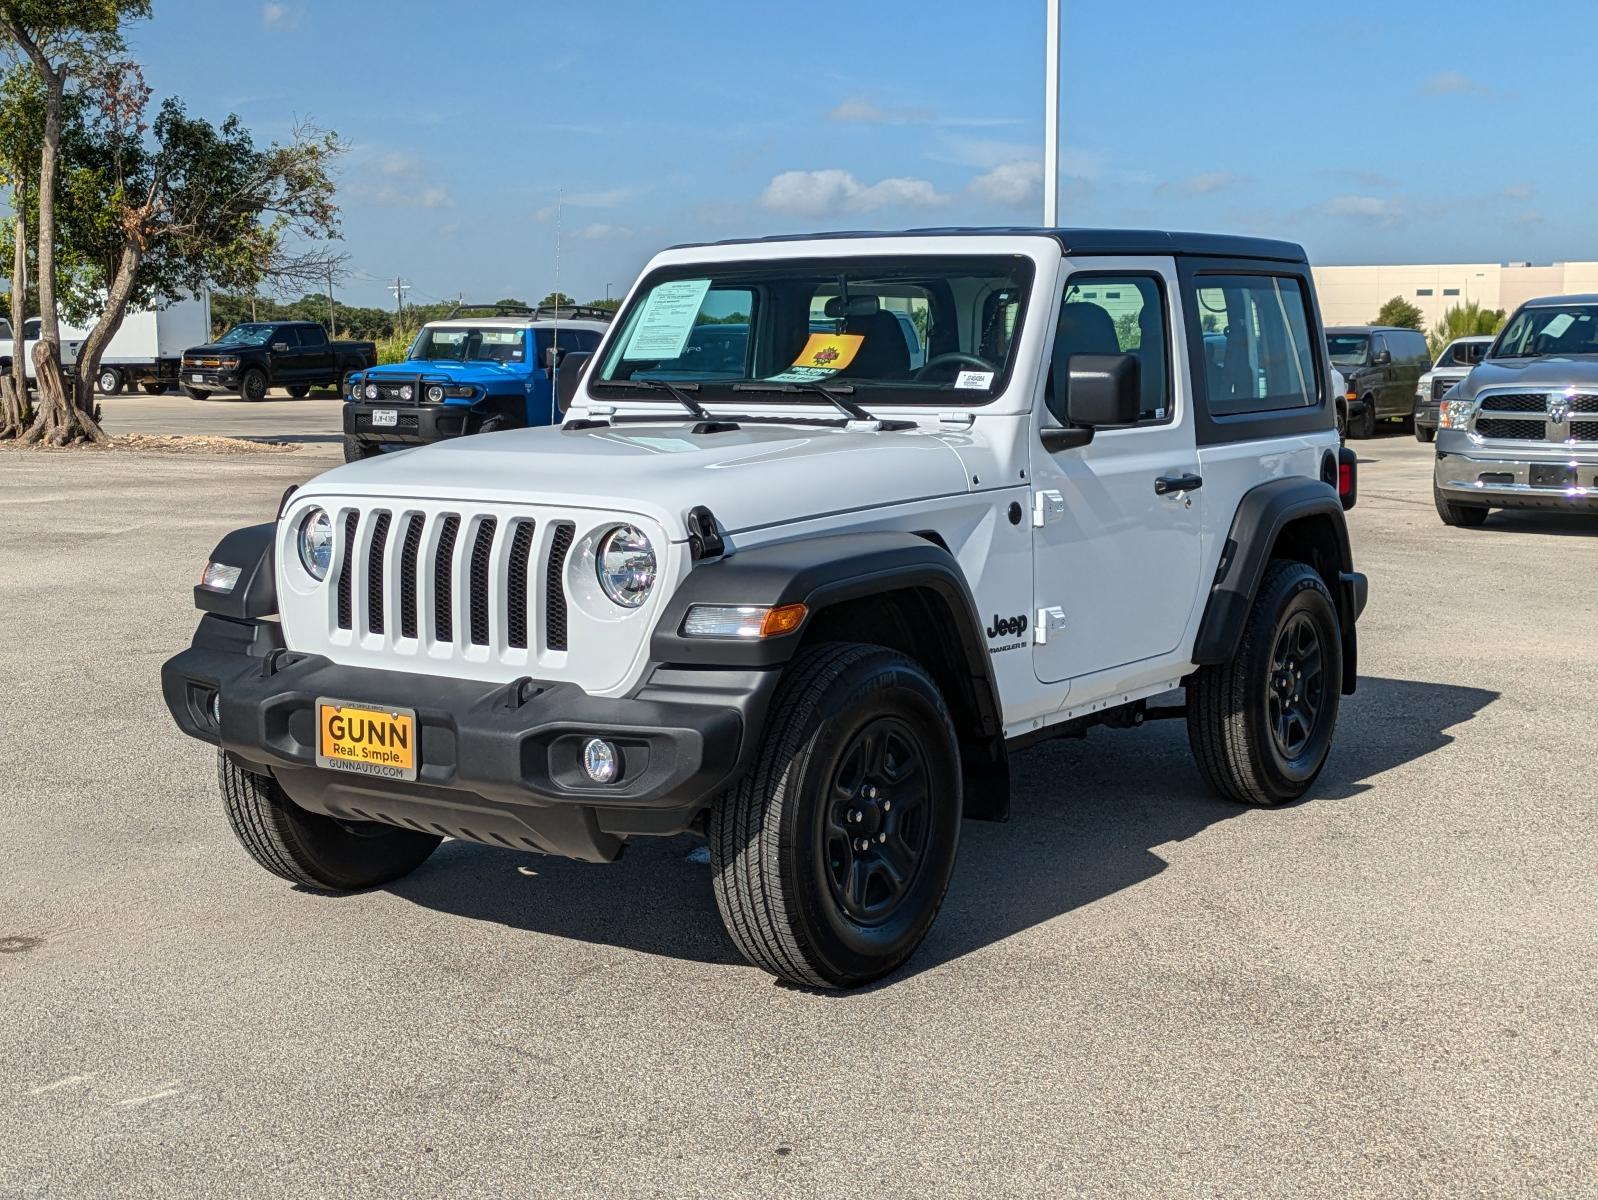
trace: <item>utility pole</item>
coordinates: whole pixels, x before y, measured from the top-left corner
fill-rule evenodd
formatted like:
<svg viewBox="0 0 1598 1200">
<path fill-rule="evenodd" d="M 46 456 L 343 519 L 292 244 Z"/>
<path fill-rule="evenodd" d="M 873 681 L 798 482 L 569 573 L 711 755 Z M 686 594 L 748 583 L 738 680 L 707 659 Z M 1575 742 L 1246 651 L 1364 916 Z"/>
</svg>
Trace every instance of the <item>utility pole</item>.
<svg viewBox="0 0 1598 1200">
<path fill-rule="evenodd" d="M 412 286 L 396 275 L 395 281 L 389 288 L 395 297 L 397 318 L 396 325 L 396 332 L 403 327 L 403 304 L 405 292 Z"/>
<path fill-rule="evenodd" d="M 1060 78 L 1060 0 L 1045 0 L 1047 14 L 1046 23 L 1044 197 L 1044 227 L 1053 228 L 1059 226 L 1059 136 Z"/>
</svg>

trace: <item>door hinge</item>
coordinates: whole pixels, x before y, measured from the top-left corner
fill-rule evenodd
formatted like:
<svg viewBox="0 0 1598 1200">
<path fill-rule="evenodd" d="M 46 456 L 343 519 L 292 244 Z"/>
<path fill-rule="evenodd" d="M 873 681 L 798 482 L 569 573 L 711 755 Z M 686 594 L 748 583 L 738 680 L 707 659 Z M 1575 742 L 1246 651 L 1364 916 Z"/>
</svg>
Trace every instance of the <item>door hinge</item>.
<svg viewBox="0 0 1598 1200">
<path fill-rule="evenodd" d="M 1062 632 L 1066 627 L 1066 616 L 1062 607 L 1044 607 L 1038 610 L 1034 636 L 1035 644 L 1042 645 L 1047 644 L 1051 632 Z"/>
<path fill-rule="evenodd" d="M 1054 490 L 1043 490 L 1034 494 L 1033 521 L 1034 527 L 1041 527 L 1060 519 L 1065 514 L 1065 499 L 1061 492 Z"/>
</svg>

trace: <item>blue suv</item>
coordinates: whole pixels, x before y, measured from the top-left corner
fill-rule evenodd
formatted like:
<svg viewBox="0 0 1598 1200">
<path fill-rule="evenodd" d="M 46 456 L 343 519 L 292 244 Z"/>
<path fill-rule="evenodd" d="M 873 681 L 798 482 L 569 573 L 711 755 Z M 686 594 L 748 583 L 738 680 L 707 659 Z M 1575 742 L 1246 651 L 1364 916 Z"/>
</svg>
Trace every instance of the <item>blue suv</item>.
<svg viewBox="0 0 1598 1200">
<path fill-rule="evenodd" d="M 424 325 L 403 362 L 373 367 L 352 375 L 348 381 L 343 425 L 346 462 L 369 458 L 388 447 L 418 445 L 469 434 L 560 422 L 553 382 L 561 360 L 568 351 L 596 351 L 612 314 L 603 309 L 572 306 L 539 309 L 498 305 L 458 307 L 449 318 Z M 469 310 L 483 315 L 463 316 Z"/>
</svg>

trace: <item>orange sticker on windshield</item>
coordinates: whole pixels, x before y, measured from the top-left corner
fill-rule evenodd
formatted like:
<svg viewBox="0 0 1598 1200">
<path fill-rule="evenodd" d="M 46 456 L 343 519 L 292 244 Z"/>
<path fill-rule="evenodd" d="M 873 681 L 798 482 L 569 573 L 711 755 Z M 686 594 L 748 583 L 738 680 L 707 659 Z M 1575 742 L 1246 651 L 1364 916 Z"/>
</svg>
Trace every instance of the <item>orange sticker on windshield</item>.
<svg viewBox="0 0 1598 1200">
<path fill-rule="evenodd" d="M 801 353 L 793 362 L 792 367 L 831 371 L 843 370 L 855 358 L 864 340 L 864 336 L 857 334 L 834 334 L 812 333 Z"/>
</svg>

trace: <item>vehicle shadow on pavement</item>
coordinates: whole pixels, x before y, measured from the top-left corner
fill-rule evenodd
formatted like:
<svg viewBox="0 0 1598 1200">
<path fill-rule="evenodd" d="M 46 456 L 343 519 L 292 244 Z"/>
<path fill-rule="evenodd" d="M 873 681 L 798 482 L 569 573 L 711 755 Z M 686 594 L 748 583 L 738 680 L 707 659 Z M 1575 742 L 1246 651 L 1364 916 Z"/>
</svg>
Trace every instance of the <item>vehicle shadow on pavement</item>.
<svg viewBox="0 0 1598 1200">
<path fill-rule="evenodd" d="M 1484 526 L 1471 532 L 1477 536 L 1490 537 L 1495 530 L 1545 536 L 1582 537 L 1591 538 L 1598 534 L 1598 517 L 1584 514 L 1523 509 L 1519 510 L 1493 510 Z"/>
<path fill-rule="evenodd" d="M 1012 818 L 1005 824 L 965 821 L 953 885 L 929 939 L 907 967 L 876 986 L 887 987 L 1144 881 L 1168 869 L 1157 848 L 1189 838 L 1250 809 L 1219 799 L 1209 790 L 1190 758 L 1184 722 L 1169 720 L 1131 731 L 1094 730 L 1086 739 L 1049 742 L 1013 756 Z M 387 889 L 423 907 L 537 933 L 603 943 L 641 952 L 709 963 L 743 963 L 723 930 L 713 898 L 707 858 L 697 838 L 635 842 L 617 864 L 600 865 L 522 854 L 464 842 L 448 842 L 420 869 Z M 1381 678 L 1363 678 L 1357 696 L 1345 698 L 1332 759 L 1305 804 L 1352 800 L 1373 789 L 1373 778 L 1449 745 L 1458 727 L 1496 700 L 1500 694 L 1486 689 Z"/>
</svg>

